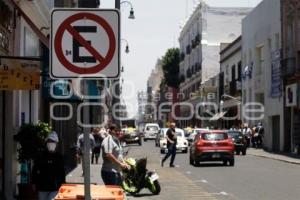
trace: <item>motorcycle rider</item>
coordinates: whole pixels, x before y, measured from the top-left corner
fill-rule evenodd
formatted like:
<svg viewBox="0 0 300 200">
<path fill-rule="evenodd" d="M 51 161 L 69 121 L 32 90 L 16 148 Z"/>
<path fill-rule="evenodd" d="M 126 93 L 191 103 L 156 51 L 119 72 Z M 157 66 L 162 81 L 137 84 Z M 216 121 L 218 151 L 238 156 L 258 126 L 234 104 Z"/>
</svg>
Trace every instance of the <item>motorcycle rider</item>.
<svg viewBox="0 0 300 200">
<path fill-rule="evenodd" d="M 166 155 L 161 162 L 161 166 L 163 167 L 165 161 L 171 156 L 170 165 L 170 167 L 175 167 L 174 162 L 176 155 L 176 151 L 177 137 L 175 129 L 176 127 L 176 125 L 173 121 L 170 125 L 170 128 L 168 129 L 166 137 L 167 141 L 167 145 L 168 151 Z"/>
<path fill-rule="evenodd" d="M 121 186 L 122 181 L 121 176 L 121 171 L 130 168 L 129 165 L 126 164 L 123 159 L 123 151 L 121 143 L 117 135 L 117 129 L 116 125 L 112 124 L 109 128 L 109 135 L 103 139 L 102 146 L 101 145 L 102 151 L 103 163 L 101 171 L 101 176 L 105 185 L 117 185 Z"/>
</svg>

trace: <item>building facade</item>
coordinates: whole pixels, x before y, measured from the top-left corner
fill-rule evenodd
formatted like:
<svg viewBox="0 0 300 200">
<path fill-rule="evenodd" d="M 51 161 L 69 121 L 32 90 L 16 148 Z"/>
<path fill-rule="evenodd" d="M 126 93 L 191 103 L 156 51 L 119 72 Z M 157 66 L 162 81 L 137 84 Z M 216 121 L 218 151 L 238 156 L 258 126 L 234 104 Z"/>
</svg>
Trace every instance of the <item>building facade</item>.
<svg viewBox="0 0 300 200">
<path fill-rule="evenodd" d="M 229 118 L 228 120 L 223 120 L 220 114 L 213 119 L 215 120 L 219 120 L 219 126 L 222 128 L 230 128 L 233 126 L 239 127 L 241 123 L 242 109 L 241 111 L 242 89 L 242 53 L 241 55 L 242 43 L 241 36 L 232 42 L 233 43 L 221 45 L 220 58 L 219 90 L 218 101 L 220 103 L 220 108 L 222 108 L 222 115 Z"/>
<path fill-rule="evenodd" d="M 285 131 L 284 140 L 284 151 L 296 153 L 300 154 L 300 86 L 299 88 L 300 80 L 300 2 L 297 0 L 293 0 L 287 1 L 281 0 L 282 8 L 281 12 L 282 20 L 282 69 L 283 80 L 284 84 L 283 87 L 284 93 L 283 91 L 284 99 L 283 97 L 284 107 L 284 133 Z"/>
<path fill-rule="evenodd" d="M 183 94 L 181 98 L 181 102 L 200 102 L 200 95 L 198 100 L 193 97 L 193 100 L 189 100 L 196 94 L 199 94 L 198 91 L 202 83 L 219 74 L 220 70 L 219 61 L 220 57 L 219 53 L 221 43 L 230 43 L 241 34 L 241 28 L 240 21 L 249 13 L 250 9 L 248 8 L 226 8 L 210 7 L 202 1 L 195 9 L 192 14 L 186 22 L 181 31 L 179 39 L 181 55 L 180 70 L 180 93 Z M 197 119 L 193 121 L 194 117 L 190 119 L 184 120 L 181 125 L 182 127 L 191 126 L 201 126 L 201 120 Z M 190 116 L 189 108 L 185 107 L 180 107 L 183 116 Z"/>
<path fill-rule="evenodd" d="M 251 125 L 255 125 L 259 122 L 263 122 L 265 129 L 264 144 L 267 149 L 277 151 L 283 150 L 284 146 L 284 129 L 282 84 L 280 71 L 281 49 L 281 20 L 280 9 L 281 7 L 280 0 L 263 0 L 242 22 L 242 55 L 243 77 L 242 89 L 243 101 L 243 108 L 251 103 L 257 104 L 250 107 L 263 110 L 253 113 L 244 113 L 243 117 L 243 121 Z"/>
</svg>

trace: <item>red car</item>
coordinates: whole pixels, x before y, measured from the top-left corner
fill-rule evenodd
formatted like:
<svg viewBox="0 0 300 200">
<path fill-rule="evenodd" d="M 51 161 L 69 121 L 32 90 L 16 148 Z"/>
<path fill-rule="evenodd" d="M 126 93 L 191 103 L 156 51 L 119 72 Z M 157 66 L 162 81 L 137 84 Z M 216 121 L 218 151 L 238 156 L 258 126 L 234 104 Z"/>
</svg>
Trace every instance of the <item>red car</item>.
<svg viewBox="0 0 300 200">
<path fill-rule="evenodd" d="M 234 153 L 235 149 L 234 144 L 231 138 L 229 138 L 227 132 L 222 130 L 210 130 L 208 131 L 204 131 L 200 133 L 197 134 L 194 139 L 190 148 L 190 164 L 192 165 L 199 166 L 200 162 L 209 161 L 223 161 L 223 165 L 227 165 L 227 162 L 229 162 L 230 166 L 234 166 L 235 161 L 234 158 Z"/>
</svg>

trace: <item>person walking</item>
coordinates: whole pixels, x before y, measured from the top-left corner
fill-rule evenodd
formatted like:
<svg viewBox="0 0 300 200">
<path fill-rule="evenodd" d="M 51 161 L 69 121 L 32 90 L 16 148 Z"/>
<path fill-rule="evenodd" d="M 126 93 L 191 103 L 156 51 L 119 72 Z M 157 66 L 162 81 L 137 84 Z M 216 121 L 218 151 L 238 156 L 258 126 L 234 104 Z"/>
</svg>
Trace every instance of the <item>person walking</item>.
<svg viewBox="0 0 300 200">
<path fill-rule="evenodd" d="M 84 176 L 84 133 L 81 133 L 78 138 L 77 141 L 77 158 L 80 159 L 81 159 L 82 167 L 82 176 Z M 89 135 L 90 143 L 90 147 L 92 150 L 95 146 L 95 141 L 94 137 L 91 132 Z"/>
<path fill-rule="evenodd" d="M 175 123 L 171 123 L 170 126 L 170 128 L 168 129 L 166 137 L 167 141 L 167 147 L 168 151 L 164 158 L 162 159 L 161 164 L 162 168 L 164 166 L 164 162 L 171 156 L 170 165 L 170 167 L 175 167 L 174 162 L 176 155 L 176 149 L 177 139 L 176 130 L 175 132 L 176 125 Z"/>
<path fill-rule="evenodd" d="M 123 157 L 123 151 L 120 140 L 118 139 L 117 134 L 117 129 L 116 125 L 112 124 L 109 129 L 109 133 L 107 137 L 103 140 L 102 145 L 101 147 L 102 151 L 103 162 L 101 172 L 101 176 L 105 185 L 117 185 L 121 186 L 122 181 L 121 178 L 121 171 L 125 169 L 129 169 L 130 167 L 124 162 Z"/>
<path fill-rule="evenodd" d="M 34 162 L 32 173 L 32 181 L 35 187 L 38 192 L 38 200 L 53 200 L 57 194 L 60 187 L 65 181 L 65 171 L 64 166 L 63 157 L 60 153 L 56 152 L 56 148 L 59 141 L 58 136 L 54 130 L 46 139 L 47 146 L 47 150 L 42 153 Z"/>
<path fill-rule="evenodd" d="M 100 129 L 98 128 L 94 128 L 92 132 L 93 138 L 94 136 L 95 144 L 95 145 L 93 149 L 92 150 L 91 160 L 91 164 L 94 164 L 94 160 L 95 160 L 95 164 L 98 164 L 98 162 L 100 154 L 102 140 L 103 140 L 101 136 L 100 135 Z"/>
</svg>

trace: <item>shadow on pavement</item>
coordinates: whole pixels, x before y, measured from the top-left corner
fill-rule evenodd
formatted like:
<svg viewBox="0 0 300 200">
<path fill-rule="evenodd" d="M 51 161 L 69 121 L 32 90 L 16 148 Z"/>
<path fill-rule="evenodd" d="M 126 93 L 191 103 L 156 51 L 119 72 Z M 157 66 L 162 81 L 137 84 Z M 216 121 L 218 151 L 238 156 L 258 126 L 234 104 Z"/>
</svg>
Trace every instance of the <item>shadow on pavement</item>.
<svg viewBox="0 0 300 200">
<path fill-rule="evenodd" d="M 224 163 L 202 163 L 198 166 L 194 166 L 200 168 L 209 167 L 214 168 L 212 167 L 231 167 L 229 165 L 225 166 L 222 164 Z"/>
<path fill-rule="evenodd" d="M 154 195 L 150 193 L 138 193 L 140 194 L 130 195 L 132 194 L 127 194 L 128 197 L 132 197 L 139 198 L 150 196 L 156 196 L 158 195 Z"/>
</svg>

